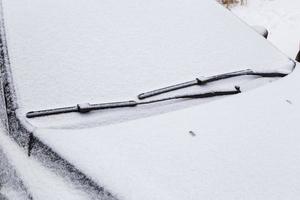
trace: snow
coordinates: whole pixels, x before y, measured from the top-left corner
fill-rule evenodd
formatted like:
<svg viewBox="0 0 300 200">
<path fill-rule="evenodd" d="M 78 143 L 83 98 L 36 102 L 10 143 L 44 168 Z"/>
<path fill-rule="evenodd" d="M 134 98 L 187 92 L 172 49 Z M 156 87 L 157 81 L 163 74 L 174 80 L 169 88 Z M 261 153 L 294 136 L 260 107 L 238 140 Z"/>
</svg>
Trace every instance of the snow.
<svg viewBox="0 0 300 200">
<path fill-rule="evenodd" d="M 18 176 L 14 168 L 11 164 L 0 146 L 0 198 L 1 200 L 10 199 L 21 200 L 30 199 L 30 195 L 27 191 L 27 190 L 24 186 L 21 179 Z"/>
<path fill-rule="evenodd" d="M 84 191 L 77 190 L 72 184 L 67 182 L 61 177 L 52 172 L 48 169 L 42 166 L 40 162 L 31 158 L 27 156 L 26 152 L 22 149 L 15 143 L 1 130 L 0 135 L 0 147 L 4 148 L 0 153 L 6 152 L 5 153 L 14 167 L 18 173 L 18 175 L 27 187 L 28 187 L 33 199 L 54 200 L 61 200 L 70 199 L 79 200 L 90 199 Z M 10 183 L 4 186 L 11 186 L 9 187 L 4 187 L 3 192 L 9 199 L 18 200 L 22 200 L 27 198 L 22 191 L 18 193 L 13 193 L 13 187 Z M 14 180 L 10 167 L 3 167 L 3 173 L 10 173 L 7 178 L 8 178 L 10 182 Z M 6 161 L 1 159 L 0 170 L 1 174 L 1 166 L 3 161 Z M 3 179 L 0 175 L 0 184 Z"/>
<path fill-rule="evenodd" d="M 232 12 L 245 21 L 251 25 L 260 25 L 265 27 L 269 30 L 270 34 L 268 40 L 272 42 L 277 48 L 289 56 L 294 59 L 299 51 L 300 37 L 300 0 L 249 0 L 245 6 L 237 6 L 232 8 Z"/>
<path fill-rule="evenodd" d="M 18 175 L 17 172 L 12 164 L 10 159 L 5 153 L 2 147 L 2 144 L 0 144 L 0 198 L 1 200 L 12 199 L 21 200 L 30 199 L 31 196 L 23 182 Z M 2 84 L 2 80 L 0 83 L 0 132 L 1 136 L 7 130 L 5 129 L 7 122 L 6 113 L 6 109 L 2 91 L 1 90 L 3 88 Z"/>
<path fill-rule="evenodd" d="M 199 76 L 203 76 L 250 68 L 257 70 L 291 70 L 293 66 L 288 59 L 264 39 L 222 7 L 213 1 L 204 2 L 196 0 L 188 0 L 144 1 L 132 0 L 124 2 L 114 1 L 101 1 L 57 0 L 33 1 L 3 0 L 4 15 L 9 55 L 19 106 L 18 113 L 20 118 L 38 127 L 65 128 L 75 128 L 92 127 L 136 119 L 190 107 L 209 100 L 177 102 L 160 105 L 153 105 L 135 109 L 122 109 L 106 112 L 95 112 L 83 115 L 72 114 L 25 120 L 25 113 L 29 111 L 66 106 L 71 106 L 81 103 L 101 103 L 116 101 L 134 100 L 139 93 L 176 83 L 192 80 Z M 239 82 L 230 82 L 225 85 L 231 88 Z M 256 86 L 266 83 L 260 81 L 251 83 Z M 199 91 L 199 87 L 192 87 L 190 91 Z"/>
<path fill-rule="evenodd" d="M 252 26 L 255 30 L 255 31 L 266 38 L 267 38 L 268 34 L 268 30 L 264 27 L 260 26 L 255 25 L 257 26 Z"/>
<path fill-rule="evenodd" d="M 2 65 L 1 69 L 0 94 L 0 168 L 0 200 L 16 200 L 39 199 L 51 200 L 56 199 L 56 200 L 63 199 L 78 199 L 82 200 L 87 199 L 91 199 L 91 197 L 86 191 L 80 190 L 83 188 L 78 186 L 73 183 L 67 182 L 65 178 L 42 166 L 41 162 L 27 156 L 27 152 L 16 143 L 8 134 L 8 129 L 7 125 L 8 123 L 6 105 L 3 92 L 3 72 Z"/>
<path fill-rule="evenodd" d="M 117 198 L 130 200 L 141 199 L 149 200 L 162 199 L 184 199 L 188 200 L 205 199 L 297 199 L 300 194 L 300 147 L 298 143 L 300 139 L 299 128 L 300 96 L 298 92 L 300 88 L 298 81 L 300 77 L 300 72 L 297 67 L 290 76 L 273 83 L 237 96 L 232 96 L 225 99 L 166 114 L 109 126 L 80 130 L 39 130 L 36 134 L 51 147 L 59 151 L 62 155 L 88 174 L 105 184 L 106 187 L 117 193 Z M 192 131 L 197 135 L 192 137 L 188 131 Z"/>
<path fill-rule="evenodd" d="M 18 200 L 33 199 L 58 199 L 81 199 L 79 200 L 89 199 L 86 192 L 77 189 L 74 185 L 64 180 L 58 175 L 41 165 L 39 161 L 33 159 L 27 156 L 27 152 L 15 143 L 8 135 L 6 125 L 7 125 L 6 110 L 2 95 L 2 86 L 0 82 L 0 93 L 1 97 L 0 110 L 0 117 L 1 121 L 0 126 L 0 199 Z"/>
<path fill-rule="evenodd" d="M 270 79 L 236 79 L 232 82 L 226 81 L 226 87 L 239 83 L 246 92 L 241 94 L 199 105 L 197 101 L 182 102 L 178 104 L 152 107 L 148 109 L 115 111 L 110 115 L 103 112 L 96 112 L 85 115 L 73 114 L 28 121 L 37 127 L 34 134 L 62 156 L 116 195 L 120 199 L 128 200 L 183 199 L 187 200 L 206 199 L 297 199 L 300 193 L 300 153 L 298 128 L 300 107 L 299 83 L 300 71 L 296 68 L 292 74 L 271 84 L 264 85 Z M 258 34 L 211 1 L 204 3 L 195 0 L 177 1 L 173 0 L 142 2 L 132 0 L 126 2 L 104 1 L 100 3 L 91 0 L 84 3 L 77 1 L 31 1 L 3 0 L 10 60 L 18 98 L 19 108 L 18 114 L 22 118 L 27 110 L 61 106 L 67 106 L 88 101 L 95 102 L 132 99 L 139 93 L 172 83 L 190 80 L 199 75 L 206 75 L 246 68 L 252 68 L 256 70 L 292 70 L 294 64 Z M 59 176 L 45 168 L 37 161 L 29 157 L 4 134 L 0 134 L 0 146 L 5 147 L 4 151 L 35 199 L 86 199 L 86 195 Z M 119 119 L 123 118 L 123 123 L 105 126 L 98 126 Z M 222 87 L 214 83 L 211 88 Z M 84 128 L 76 130 L 82 123 Z M 257 86 L 262 86 L 254 90 L 249 90 Z M 191 137 L 190 130 L 196 135 Z M 130 121 L 126 119 L 138 119 Z"/>
</svg>

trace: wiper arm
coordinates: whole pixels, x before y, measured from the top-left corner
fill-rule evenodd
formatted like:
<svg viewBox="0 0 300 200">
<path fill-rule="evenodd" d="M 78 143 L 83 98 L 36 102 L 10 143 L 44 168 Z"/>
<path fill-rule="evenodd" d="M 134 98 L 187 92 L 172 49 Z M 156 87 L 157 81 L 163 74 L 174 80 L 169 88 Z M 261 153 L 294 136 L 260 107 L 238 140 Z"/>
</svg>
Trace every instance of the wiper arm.
<svg viewBox="0 0 300 200">
<path fill-rule="evenodd" d="M 236 85 L 234 90 L 228 90 L 212 91 L 204 93 L 199 93 L 180 95 L 164 98 L 148 101 L 146 101 L 140 102 L 131 100 L 133 101 L 114 102 L 110 103 L 92 104 L 87 103 L 85 104 L 77 104 L 76 106 L 59 108 L 50 109 L 37 111 L 31 111 L 26 114 L 26 118 L 31 118 L 44 116 L 60 114 L 74 112 L 82 113 L 86 113 L 95 110 L 101 110 L 118 108 L 129 107 L 135 107 L 139 105 L 142 105 L 155 103 L 179 99 L 186 99 L 205 98 L 219 96 L 230 95 L 237 94 L 241 92 L 240 88 Z"/>
<path fill-rule="evenodd" d="M 117 108 L 128 107 L 132 107 L 137 106 L 137 102 L 135 101 L 125 101 L 123 102 L 114 102 L 110 103 L 94 104 L 84 103 L 86 104 L 78 104 L 75 106 L 70 107 L 66 107 L 50 109 L 35 111 L 31 111 L 26 114 L 26 117 L 29 118 L 39 117 L 44 116 L 60 114 L 69 113 L 74 112 L 85 113 L 89 112 L 93 110 L 99 110 Z"/>
<path fill-rule="evenodd" d="M 197 93 L 181 95 L 177 95 L 175 96 L 158 99 L 154 100 L 138 102 L 138 105 L 155 103 L 160 102 L 172 100 L 181 99 L 188 99 L 203 98 L 207 98 L 211 97 L 220 96 L 231 95 L 241 93 L 240 87 L 236 85 L 234 90 L 226 90 L 212 91 L 204 93 Z"/>
<path fill-rule="evenodd" d="M 204 85 L 208 83 L 239 76 L 244 76 L 248 75 L 264 77 L 270 77 L 268 78 L 275 77 L 283 77 L 287 75 L 288 75 L 288 73 L 276 72 L 256 72 L 250 69 L 245 69 L 247 70 L 243 70 L 227 73 L 221 74 L 213 76 L 198 78 L 194 80 L 174 85 L 166 87 L 151 91 L 139 94 L 137 99 L 145 99 L 154 96 L 173 91 L 193 86 L 198 85 Z"/>
</svg>

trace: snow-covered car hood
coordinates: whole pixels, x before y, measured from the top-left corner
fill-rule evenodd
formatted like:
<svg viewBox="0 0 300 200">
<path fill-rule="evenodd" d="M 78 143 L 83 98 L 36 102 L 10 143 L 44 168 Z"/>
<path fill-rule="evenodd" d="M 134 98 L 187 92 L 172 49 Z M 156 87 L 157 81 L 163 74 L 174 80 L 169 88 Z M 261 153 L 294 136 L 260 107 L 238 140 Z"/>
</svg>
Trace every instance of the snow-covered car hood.
<svg viewBox="0 0 300 200">
<path fill-rule="evenodd" d="M 268 85 L 249 92 L 206 104 L 162 115 L 104 127 L 72 131 L 62 130 L 41 130 L 37 132 L 39 138 L 89 175 L 113 191 L 121 199 L 187 199 L 191 200 L 202 199 L 297 199 L 300 194 L 300 148 L 299 143 L 300 97 L 299 93 L 300 87 L 298 83 L 300 76 L 300 72 L 298 68 L 288 77 Z"/>
<path fill-rule="evenodd" d="M 298 95 L 300 73 L 297 68 L 288 76 L 279 80 L 251 77 L 234 79 L 202 88 L 196 87 L 183 91 L 190 92 L 232 87 L 237 84 L 242 87 L 242 94 L 227 97 L 216 101 L 208 100 L 192 100 L 139 108 L 92 112 L 84 115 L 75 113 L 32 119 L 24 117 L 27 111 L 73 105 L 86 102 L 92 103 L 130 100 L 142 92 L 190 80 L 198 77 L 249 68 L 259 71 L 270 70 L 292 72 L 296 63 L 284 55 L 253 30 L 216 3 L 192 0 L 180 1 L 147 1 L 143 2 L 132 0 L 126 2 L 104 1 L 100 3 L 92 0 L 84 3 L 80 1 L 26 1 L 3 0 L 7 47 L 14 86 L 17 118 L 25 128 L 48 147 L 96 182 L 111 192 L 115 198 L 132 200 L 177 199 L 193 200 L 200 199 L 265 199 L 284 198 L 293 199 L 299 196 L 300 162 L 297 158 L 300 154 L 298 128 L 300 95 Z"/>
</svg>

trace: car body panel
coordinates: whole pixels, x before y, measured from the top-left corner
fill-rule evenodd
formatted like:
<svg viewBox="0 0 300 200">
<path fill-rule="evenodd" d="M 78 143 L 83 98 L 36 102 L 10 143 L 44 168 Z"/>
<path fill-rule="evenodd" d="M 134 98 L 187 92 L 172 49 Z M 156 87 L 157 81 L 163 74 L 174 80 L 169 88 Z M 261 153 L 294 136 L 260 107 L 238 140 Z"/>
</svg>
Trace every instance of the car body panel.
<svg viewBox="0 0 300 200">
<path fill-rule="evenodd" d="M 215 100 L 191 101 L 153 106 L 146 108 L 99 112 L 94 112 L 83 115 L 77 113 L 27 120 L 24 114 L 32 109 L 41 109 L 71 105 L 88 101 L 97 103 L 118 100 L 129 100 L 142 92 L 171 84 L 189 80 L 202 75 L 210 75 L 248 68 L 256 70 L 284 70 L 290 72 L 295 68 L 295 62 L 285 56 L 252 29 L 213 1 L 202 2 L 194 0 L 182 1 L 160 1 L 142 2 L 133 0 L 128 2 L 103 1 L 103 7 L 95 1 L 89 1 L 83 4 L 78 1 L 50 1 L 20 1 L 6 0 L 3 4 L 7 43 L 7 47 L 15 92 L 13 99 L 17 118 L 35 140 L 29 140 L 29 144 L 40 141 L 57 156 L 70 162 L 79 170 L 120 199 L 165 199 L 179 199 L 192 200 L 201 198 L 208 199 L 269 199 L 280 198 L 293 199 L 299 197 L 300 164 L 298 139 L 299 104 L 300 98 L 298 81 L 300 73 L 297 68 L 288 76 L 269 84 L 265 84 L 276 79 L 257 79 L 257 77 L 227 81 L 207 87 L 209 90 L 225 86 L 232 87 L 238 83 L 242 85 L 242 94 Z M 53 155 L 41 151 L 45 157 Z M 199 86 L 188 91 L 199 91 Z"/>
<path fill-rule="evenodd" d="M 300 173 L 299 120 L 300 104 L 299 85 L 300 72 L 298 68 L 289 76 L 271 84 L 246 93 L 191 108 L 162 115 L 99 128 L 78 130 L 41 130 L 37 132 L 39 138 L 77 166 L 98 181 L 102 182 L 122 199 L 209 199 L 298 199 L 300 188 Z M 190 135 L 190 130 L 196 135 Z"/>
</svg>

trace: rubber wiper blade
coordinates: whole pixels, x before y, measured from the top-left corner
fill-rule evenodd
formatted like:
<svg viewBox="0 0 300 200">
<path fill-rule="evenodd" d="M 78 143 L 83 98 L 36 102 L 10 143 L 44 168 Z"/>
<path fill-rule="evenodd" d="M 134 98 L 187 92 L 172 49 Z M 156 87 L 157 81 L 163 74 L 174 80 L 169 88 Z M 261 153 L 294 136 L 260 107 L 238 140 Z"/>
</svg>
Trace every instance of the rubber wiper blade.
<svg viewBox="0 0 300 200">
<path fill-rule="evenodd" d="M 226 90 L 212 91 L 204 93 L 196 93 L 190 94 L 180 95 L 164 98 L 148 101 L 138 101 L 130 100 L 132 101 L 114 102 L 109 103 L 93 104 L 86 103 L 84 104 L 78 104 L 75 106 L 50 109 L 35 111 L 31 111 L 26 114 L 27 119 L 28 118 L 32 118 L 52 115 L 68 113 L 72 112 L 85 113 L 95 110 L 101 110 L 118 108 L 131 107 L 135 107 L 139 105 L 151 104 L 161 102 L 174 100 L 179 99 L 185 99 L 206 98 L 218 96 L 231 95 L 240 93 L 241 91 L 239 86 L 234 86 L 236 87 L 232 90 Z"/>
<path fill-rule="evenodd" d="M 123 102 L 101 103 L 102 104 L 92 104 L 86 103 L 82 104 L 78 104 L 75 106 L 70 107 L 66 107 L 50 109 L 35 111 L 31 111 L 26 114 L 26 117 L 29 118 L 39 117 L 44 116 L 60 114 L 75 112 L 81 113 L 85 113 L 89 112 L 93 110 L 99 110 L 117 108 L 128 107 L 132 107 L 137 106 L 137 102 L 135 101 L 125 101 Z"/>
<path fill-rule="evenodd" d="M 257 72 L 250 69 L 245 69 L 247 70 L 243 70 L 226 73 L 207 77 L 196 78 L 195 80 L 190 81 L 162 88 L 147 92 L 139 94 L 137 99 L 144 99 L 158 95 L 177 90 L 197 85 L 204 85 L 208 83 L 217 81 L 230 78 L 241 76 L 248 76 L 250 75 L 255 76 L 272 78 L 273 77 L 283 77 L 287 75 L 288 75 L 288 73 L 276 72 L 277 71 L 269 72 Z"/>
<path fill-rule="evenodd" d="M 203 93 L 198 93 L 179 95 L 158 99 L 147 101 L 142 101 L 138 102 L 139 105 L 144 104 L 148 104 L 160 102 L 172 100 L 181 99 L 189 99 L 202 98 L 206 98 L 220 96 L 232 95 L 236 94 L 241 93 L 240 87 L 239 86 L 235 86 L 234 90 L 225 90 L 211 91 Z"/>
</svg>

